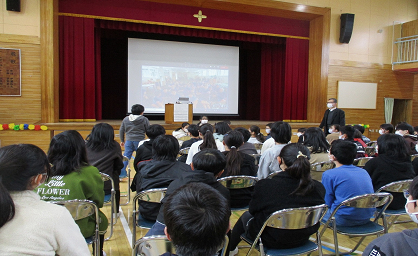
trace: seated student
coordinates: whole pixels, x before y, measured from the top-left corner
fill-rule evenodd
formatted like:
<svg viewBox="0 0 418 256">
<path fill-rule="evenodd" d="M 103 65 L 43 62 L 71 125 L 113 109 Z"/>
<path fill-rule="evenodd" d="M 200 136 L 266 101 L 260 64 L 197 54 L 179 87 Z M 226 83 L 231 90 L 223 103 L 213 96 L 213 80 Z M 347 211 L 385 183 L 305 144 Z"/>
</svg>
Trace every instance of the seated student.
<svg viewBox="0 0 418 256">
<path fill-rule="evenodd" d="M 201 126 L 204 124 L 207 124 L 209 120 L 207 116 L 201 116 L 199 120 L 199 123 L 196 125 Z"/>
<path fill-rule="evenodd" d="M 41 201 L 39 196 L 33 190 L 46 180 L 50 172 L 50 165 L 46 155 L 41 149 L 34 145 L 28 144 L 19 144 L 17 145 L 11 145 L 0 148 L 0 245 L 0 255 L 64 255 L 75 256 L 82 255 L 87 256 L 91 255 L 84 238 L 68 210 L 61 206 Z"/>
<path fill-rule="evenodd" d="M 172 181 L 181 176 L 183 172 L 190 170 L 190 166 L 184 163 L 176 161 L 176 159 L 179 149 L 179 145 L 176 139 L 170 135 L 160 135 L 153 141 L 152 150 L 153 153 L 152 160 L 139 163 L 135 183 L 137 193 L 142 192 L 140 191 L 156 188 L 165 188 L 169 186 Z M 160 206 L 160 203 L 140 202 L 139 205 L 139 211 L 142 217 L 152 221 L 156 220 Z"/>
<path fill-rule="evenodd" d="M 199 126 L 192 124 L 190 124 L 188 129 L 188 133 L 191 139 L 188 140 L 183 142 L 180 149 L 191 147 L 192 144 L 202 139 L 199 136 Z M 185 163 L 187 158 L 187 154 L 183 155 L 177 160 Z"/>
<path fill-rule="evenodd" d="M 304 138 L 303 144 L 310 150 L 310 159 L 309 161 L 311 165 L 317 163 L 326 162 L 324 161 L 329 161 L 328 154 L 329 145 L 326 139 L 323 131 L 318 127 L 309 127 L 305 132 L 303 136 Z M 321 179 L 323 172 L 311 171 L 311 177 L 316 180 L 321 181 Z"/>
<path fill-rule="evenodd" d="M 245 212 L 236 223 L 231 234 L 229 249 L 232 251 L 239 243 L 241 234 L 246 233 L 251 239 L 255 238 L 266 220 L 272 213 L 283 209 L 313 206 L 324 204 L 324 200 L 325 190 L 323 185 L 319 182 L 311 179 L 310 172 L 309 151 L 306 147 L 299 143 L 293 143 L 285 146 L 281 151 L 279 156 L 275 159 L 284 171 L 279 173 L 271 179 L 263 179 L 256 183 L 254 194 L 249 206 L 249 211 Z M 297 247 L 306 242 L 312 234 L 318 230 L 320 223 L 315 224 L 317 225 L 305 229 L 289 230 L 284 230 L 272 228 L 266 228 L 261 236 L 263 244 L 267 247 L 280 249 Z"/>
<path fill-rule="evenodd" d="M 418 135 L 418 126 L 415 126 L 414 129 L 414 135 Z"/>
<path fill-rule="evenodd" d="M 354 135 L 355 131 L 354 127 L 350 125 L 345 125 L 347 126 L 340 126 L 340 139 L 343 140 L 351 142 L 354 144 L 355 144 L 357 152 L 362 151 L 364 151 L 364 148 L 360 142 L 354 140 Z M 362 153 L 358 153 L 356 157 L 362 157 L 365 155 Z"/>
<path fill-rule="evenodd" d="M 407 123 L 403 122 L 397 125 L 395 129 L 395 134 L 402 136 L 403 136 L 404 140 L 407 145 L 409 155 L 418 154 L 417 149 L 416 151 L 417 139 L 418 141 L 417 136 L 413 135 L 414 133 L 413 127 Z"/>
<path fill-rule="evenodd" d="M 354 141 L 359 142 L 361 144 L 363 148 L 366 148 L 367 147 L 366 143 L 362 140 L 363 137 L 360 131 L 355 128 L 354 135 Z"/>
<path fill-rule="evenodd" d="M 199 152 L 193 157 L 193 161 L 191 165 L 192 170 L 190 171 L 183 172 L 181 176 L 174 181 L 168 186 L 165 198 L 162 201 L 162 205 L 158 214 L 157 221 L 146 235 L 146 236 L 157 235 L 164 235 L 163 231 L 165 226 L 164 214 L 163 214 L 165 206 L 164 205 L 168 197 L 179 188 L 186 184 L 193 183 L 203 183 L 210 186 L 216 190 L 226 199 L 229 206 L 230 198 L 229 190 L 216 180 L 221 176 L 226 164 L 226 158 L 222 153 L 215 149 L 206 149 Z"/>
<path fill-rule="evenodd" d="M 267 125 L 266 123 L 266 127 L 265 130 L 267 135 L 265 139 L 265 141 L 271 138 L 270 132 L 271 130 L 271 125 L 272 127 L 273 123 L 268 123 Z"/>
<path fill-rule="evenodd" d="M 298 128 L 297 133 L 298 139 L 298 143 L 303 143 L 304 136 L 303 138 L 303 136 L 306 130 L 306 128 Z"/>
<path fill-rule="evenodd" d="M 164 135 L 167 133 L 166 132 L 163 126 L 156 124 L 154 124 L 149 126 L 146 130 L 146 134 L 149 139 L 149 140 L 144 142 L 141 146 L 138 147 L 136 151 L 136 155 L 134 161 L 134 168 L 137 172 L 138 171 L 138 167 L 137 166 L 139 162 L 150 160 L 152 157 L 152 145 L 155 139 L 160 135 Z"/>
<path fill-rule="evenodd" d="M 180 138 L 188 135 L 188 129 L 189 123 L 187 122 L 183 122 L 180 128 L 177 129 L 172 132 L 172 135 L 177 139 L 179 139 Z"/>
<path fill-rule="evenodd" d="M 172 195 L 168 197 L 165 203 L 164 216 L 167 225 L 164 230 L 167 237 L 174 244 L 177 255 L 200 256 L 211 256 L 216 255 L 223 245 L 225 236 L 229 229 L 229 224 L 230 212 L 227 200 L 217 191 L 206 184 L 192 183 L 183 186 L 175 191 Z M 162 256 L 169 256 L 174 254 L 166 253 Z"/>
<path fill-rule="evenodd" d="M 264 143 L 265 139 L 263 135 L 260 131 L 260 128 L 258 126 L 254 125 L 252 125 L 251 127 L 250 125 L 249 131 L 251 135 L 250 139 L 247 142 L 255 144 L 256 143 Z"/>
<path fill-rule="evenodd" d="M 332 143 L 330 150 L 330 159 L 336 164 L 336 168 L 325 171 L 322 177 L 322 183 L 326 189 L 325 201 L 329 208 L 322 221 L 327 221 L 334 209 L 343 201 L 352 197 L 365 194 L 374 193 L 372 181 L 366 170 L 352 165 L 357 153 L 357 149 L 355 144 L 349 141 L 341 140 L 337 140 Z M 352 226 L 361 225 L 367 223 L 374 213 L 375 209 L 364 208 L 366 209 L 347 207 L 342 206 L 335 215 L 337 225 L 348 226 Z"/>
<path fill-rule="evenodd" d="M 340 135 L 340 125 L 338 124 L 334 124 L 332 125 L 331 125 L 328 132 L 330 133 L 325 137 L 330 145 L 334 140 L 338 140 Z"/>
<path fill-rule="evenodd" d="M 222 152 L 224 151 L 224 147 L 222 143 L 218 140 L 215 140 L 213 136 L 213 126 L 209 124 L 205 124 L 199 127 L 199 137 L 203 139 L 192 144 L 190 148 L 189 153 L 187 157 L 186 164 L 190 164 L 192 161 L 194 155 L 201 150 L 205 149 L 206 148 L 210 148 L 217 149 Z"/>
<path fill-rule="evenodd" d="M 385 234 L 377 238 L 371 242 L 369 244 L 365 249 L 362 255 L 365 256 L 387 256 L 410 255 L 418 255 L 418 229 L 406 229 L 401 232 L 391 233 Z M 418 215 L 418 205 L 416 202 L 418 199 L 418 177 L 415 177 L 413 181 L 410 185 L 408 192 L 409 195 L 406 202 L 405 207 L 406 210 L 412 220 L 413 221 L 418 224 L 417 213 Z"/>
<path fill-rule="evenodd" d="M 394 132 L 394 128 L 392 124 L 382 124 L 380 125 L 379 134 L 381 135 L 385 134 L 392 133 Z"/>
<path fill-rule="evenodd" d="M 368 143 L 371 141 L 369 138 L 364 135 L 365 129 L 366 128 L 362 125 L 354 125 L 354 128 L 361 132 L 361 138 L 363 142 L 367 144 Z"/>
<path fill-rule="evenodd" d="M 237 176 L 235 175 L 257 176 L 257 171 L 253 157 L 239 151 L 241 145 L 243 145 L 244 139 L 241 133 L 237 131 L 232 131 L 224 136 L 224 140 L 225 150 L 223 153 L 226 157 L 226 165 L 223 173 L 220 177 Z M 230 189 L 231 201 L 231 207 L 235 208 L 248 206 L 249 201 L 251 200 L 254 187 L 243 189 Z"/>
<path fill-rule="evenodd" d="M 219 122 L 215 124 L 215 131 L 216 131 L 213 135 L 215 139 L 219 140 L 221 143 L 223 140 L 223 138 L 225 134 L 232 130 L 229 125 L 225 122 Z"/>
<path fill-rule="evenodd" d="M 51 165 L 51 176 L 47 183 L 40 185 L 36 190 L 42 200 L 49 201 L 56 201 L 78 199 L 82 200 L 86 199 L 94 202 L 98 208 L 102 208 L 104 201 L 104 183 L 97 168 L 89 164 L 87 156 L 85 142 L 81 135 L 75 130 L 68 130 L 54 136 L 51 141 L 48 152 L 48 159 Z M 84 237 L 90 237 L 94 235 L 96 225 L 95 216 L 89 217 L 76 221 Z M 108 226 L 108 219 L 99 209 L 100 227 L 99 225 L 100 250 L 100 254 L 103 255 L 103 247 L 104 235 Z"/>
<path fill-rule="evenodd" d="M 375 191 L 381 187 L 395 181 L 410 179 L 414 178 L 416 176 L 404 141 L 400 136 L 393 134 L 384 134 L 378 138 L 377 142 L 379 155 L 367 162 L 364 168 L 369 174 L 372 180 L 373 186 Z M 387 209 L 395 209 L 393 210 L 403 209 L 406 201 L 402 193 L 392 193 L 393 197 L 393 200 Z"/>
<path fill-rule="evenodd" d="M 275 146 L 265 151 L 262 155 L 260 159 L 258 172 L 257 177 L 260 179 L 268 178 L 267 177 L 269 174 L 280 170 L 280 165 L 276 160 L 279 155 L 281 150 L 284 146 L 288 144 L 291 139 L 291 126 L 286 122 L 281 121 L 274 123 L 271 129 L 271 135 L 275 142 Z"/>
<path fill-rule="evenodd" d="M 234 129 L 234 131 L 236 131 L 240 132 L 243 136 L 244 140 L 244 144 L 239 148 L 239 151 L 246 154 L 258 154 L 257 150 L 254 145 L 254 144 L 248 142 L 248 140 L 251 136 L 250 132 L 246 129 L 242 127 L 239 127 Z"/>
</svg>

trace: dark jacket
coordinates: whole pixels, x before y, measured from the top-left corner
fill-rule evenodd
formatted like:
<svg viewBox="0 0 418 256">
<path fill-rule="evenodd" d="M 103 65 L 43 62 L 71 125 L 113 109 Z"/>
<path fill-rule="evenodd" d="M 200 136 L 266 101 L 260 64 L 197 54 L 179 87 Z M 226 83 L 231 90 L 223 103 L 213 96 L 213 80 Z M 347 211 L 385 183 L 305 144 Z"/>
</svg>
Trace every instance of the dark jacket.
<svg viewBox="0 0 418 256">
<path fill-rule="evenodd" d="M 241 146 L 239 147 L 239 151 L 246 154 L 256 154 L 258 153 L 254 145 L 254 144 L 247 142 L 246 142 Z"/>
<path fill-rule="evenodd" d="M 379 156 L 368 161 L 364 168 L 369 174 L 372 180 L 373 186 L 375 191 L 381 187 L 395 181 L 410 179 L 414 179 L 415 175 L 411 161 L 409 159 L 401 160 L 387 157 L 385 154 L 379 154 Z M 402 193 L 392 193 L 393 197 L 393 201 L 388 208 L 397 210 L 404 208 L 406 201 Z"/>
<path fill-rule="evenodd" d="M 138 171 L 136 179 L 136 191 L 138 192 L 149 189 L 158 188 L 167 188 L 173 180 L 181 177 L 182 173 L 186 171 L 191 171 L 190 166 L 180 162 L 174 161 L 174 162 L 166 160 L 161 161 L 153 160 L 148 161 L 139 163 L 138 167 Z M 139 211 L 142 216 L 143 217 L 149 220 L 156 220 L 160 206 L 160 204 L 155 203 L 139 202 Z"/>
<path fill-rule="evenodd" d="M 134 161 L 134 168 L 137 172 L 138 168 L 137 166 L 138 164 L 138 163 L 143 161 L 150 160 L 152 157 L 152 144 L 154 140 L 148 140 L 150 141 L 145 141 L 142 145 L 138 147 L 136 151 L 136 155 Z"/>
<path fill-rule="evenodd" d="M 184 185 L 194 182 L 199 182 L 207 184 L 212 187 L 218 191 L 230 202 L 230 194 L 228 189 L 224 187 L 221 183 L 219 183 L 213 173 L 200 170 L 189 170 L 191 171 L 186 171 L 182 173 L 180 177 L 171 183 L 168 187 L 166 195 L 162 201 L 162 205 L 158 214 L 157 221 L 164 224 L 164 213 L 163 215 L 164 207 L 164 203 L 169 195 L 170 195 L 177 189 Z"/>
<path fill-rule="evenodd" d="M 98 151 L 93 151 L 89 148 L 87 148 L 87 157 L 90 165 L 94 166 L 101 172 L 107 174 L 112 178 L 114 182 L 115 190 L 119 190 L 119 176 L 123 167 L 123 158 L 120 145 L 115 141 L 113 141 L 114 147 L 113 149 L 106 149 Z M 104 190 L 111 190 L 111 182 L 107 180 L 104 184 Z"/>
<path fill-rule="evenodd" d="M 307 207 L 324 204 L 325 188 L 320 182 L 314 180 L 314 189 L 305 196 L 298 196 L 294 194 L 290 195 L 299 185 L 299 179 L 292 178 L 286 171 L 279 173 L 271 179 L 263 179 L 256 183 L 254 194 L 249 206 L 249 212 L 255 218 L 249 222 L 248 234 L 253 240 L 260 230 L 263 224 L 270 214 L 276 211 L 289 208 Z M 316 232 L 319 228 L 319 224 L 308 228 L 295 230 L 283 230 L 272 228 L 266 228 L 261 237 L 264 245 L 268 247 L 277 248 L 291 248 L 299 246 L 308 240 L 310 235 Z"/>
<path fill-rule="evenodd" d="M 339 124 L 340 126 L 344 126 L 345 124 L 345 113 L 343 110 L 336 108 L 338 109 L 333 110 L 333 115 L 330 126 L 331 125 L 334 124 Z M 324 128 L 324 131 L 326 135 L 330 133 L 328 131 L 329 127 L 327 123 L 328 116 L 331 110 L 327 109 L 324 114 L 324 116 L 321 123 L 319 127 L 322 128 Z"/>
<path fill-rule="evenodd" d="M 417 143 L 417 136 L 413 135 L 408 135 L 408 134 L 403 136 L 405 140 L 407 146 L 408 152 L 411 155 L 416 154 L 418 153 L 415 148 L 415 146 Z"/>
<path fill-rule="evenodd" d="M 252 196 L 254 190 L 254 186 L 250 188 L 240 189 L 231 189 L 229 190 L 231 198 L 231 207 L 235 208 L 248 206 Z M 243 159 L 243 161 L 240 167 L 240 173 L 236 175 L 243 175 L 257 177 L 257 170 L 255 166 L 255 162 L 253 157 L 246 154 L 238 151 Z M 225 177 L 232 176 L 224 171 L 221 177 Z M 228 155 L 229 151 L 226 151 L 222 154 Z"/>
</svg>

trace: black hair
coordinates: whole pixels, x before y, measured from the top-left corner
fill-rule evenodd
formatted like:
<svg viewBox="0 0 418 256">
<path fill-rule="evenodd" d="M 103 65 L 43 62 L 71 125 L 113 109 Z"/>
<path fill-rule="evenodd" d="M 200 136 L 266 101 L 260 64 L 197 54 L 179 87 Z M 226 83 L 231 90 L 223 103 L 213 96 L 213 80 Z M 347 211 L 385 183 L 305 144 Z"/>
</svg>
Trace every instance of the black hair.
<svg viewBox="0 0 418 256">
<path fill-rule="evenodd" d="M 179 145 L 178 141 L 174 136 L 170 135 L 161 135 L 156 137 L 152 144 L 152 159 L 155 160 L 160 161 L 164 160 L 175 161 L 178 153 L 179 151 Z"/>
<path fill-rule="evenodd" d="M 274 124 L 272 123 L 268 123 L 265 125 L 271 128 L 271 126 Z"/>
<path fill-rule="evenodd" d="M 414 199 L 418 199 L 418 176 L 416 176 L 411 183 L 409 189 L 408 188 L 409 193 L 412 197 Z"/>
<path fill-rule="evenodd" d="M 224 120 L 222 121 L 229 125 L 231 125 L 231 121 L 229 120 Z"/>
<path fill-rule="evenodd" d="M 356 145 L 352 142 L 343 140 L 334 140 L 331 145 L 330 152 L 335 157 L 338 162 L 344 165 L 349 165 L 353 164 L 353 162 L 357 154 L 357 149 Z"/>
<path fill-rule="evenodd" d="M 178 128 L 174 131 L 180 131 L 178 130 L 182 129 L 187 126 L 190 125 L 188 122 L 183 122 L 181 126 L 181 127 Z"/>
<path fill-rule="evenodd" d="M 309 127 L 311 128 L 307 128 L 304 134 L 304 139 L 303 144 L 308 147 L 312 147 L 312 153 L 323 153 L 327 152 L 329 148 L 329 144 L 327 141 L 323 131 L 320 128 L 316 127 Z"/>
<path fill-rule="evenodd" d="M 275 141 L 276 142 L 282 144 L 287 144 L 291 139 L 292 134 L 290 125 L 286 122 L 282 121 L 278 121 L 273 124 L 271 128 L 271 136 Z"/>
<path fill-rule="evenodd" d="M 216 175 L 224 169 L 226 165 L 226 157 L 219 150 L 213 149 L 204 149 L 194 155 L 192 161 L 194 169 L 201 170 L 208 172 L 214 173 L 214 175 Z"/>
<path fill-rule="evenodd" d="M 408 161 L 410 160 L 410 158 L 406 144 L 404 138 L 398 135 L 394 134 L 384 134 L 380 136 L 379 136 L 377 140 L 378 148 L 378 154 L 381 155 L 383 154 L 390 158 Z"/>
<path fill-rule="evenodd" d="M 226 155 L 226 163 L 225 170 L 226 176 L 229 176 L 240 175 L 241 165 L 243 162 L 243 158 L 239 152 L 238 153 L 238 149 L 244 142 L 244 138 L 242 134 L 240 132 L 236 131 L 232 131 L 230 132 L 224 136 L 224 140 L 225 144 L 230 150 Z"/>
<path fill-rule="evenodd" d="M 256 138 L 259 142 L 264 143 L 265 139 L 263 135 L 260 131 L 260 128 L 258 126 L 254 125 L 253 125 L 249 127 L 250 131 L 255 133 L 256 137 Z"/>
<path fill-rule="evenodd" d="M 143 106 L 139 104 L 136 104 L 131 107 L 131 111 L 133 115 L 139 115 L 143 114 L 144 110 L 144 107 Z"/>
<path fill-rule="evenodd" d="M 297 132 L 299 132 L 304 133 L 306 130 L 306 128 L 298 128 Z"/>
<path fill-rule="evenodd" d="M 359 130 L 355 129 L 353 138 L 363 139 L 362 138 L 362 134 Z"/>
<path fill-rule="evenodd" d="M 14 145 L 11 145 L 0 148 L 0 224 L 0 228 L 9 221 L 13 219 L 15 214 L 15 206 L 12 198 L 10 194 L 11 191 L 23 191 L 28 190 L 31 179 L 39 174 L 46 173 L 50 176 L 50 166 L 46 154 L 37 146 L 29 144 L 18 144 Z"/>
<path fill-rule="evenodd" d="M 86 139 L 87 142 L 85 146 L 93 151 L 99 151 L 107 149 L 113 149 L 115 146 L 114 134 L 114 130 L 112 126 L 106 123 L 98 123 L 93 127 L 92 132 L 88 135 Z"/>
<path fill-rule="evenodd" d="M 51 171 L 51 176 L 61 175 L 65 175 L 70 173 L 74 171 L 78 171 L 84 166 L 89 166 L 88 162 L 85 142 L 79 132 L 72 130 L 68 130 L 54 136 L 51 141 L 48 152 L 48 159 L 52 166 Z"/>
<path fill-rule="evenodd" d="M 250 139 L 251 135 L 252 134 L 248 131 L 249 130 L 244 128 L 244 127 L 237 127 L 239 128 L 235 128 L 234 131 L 238 131 L 239 132 L 243 135 L 244 139 L 244 142 L 248 141 Z"/>
<path fill-rule="evenodd" d="M 201 119 L 206 118 L 208 120 L 209 120 L 207 116 L 201 116 L 199 120 L 203 120 Z"/>
<path fill-rule="evenodd" d="M 232 130 L 229 125 L 225 122 L 219 122 L 215 124 L 215 127 L 216 133 L 223 135 L 227 133 Z"/>
<path fill-rule="evenodd" d="M 409 134 L 412 135 L 414 134 L 414 130 L 412 126 L 405 122 L 402 122 L 398 124 L 395 129 L 398 130 L 408 130 Z"/>
<path fill-rule="evenodd" d="M 353 140 L 354 136 L 354 134 L 355 130 L 353 126 L 349 125 L 344 125 L 346 126 L 340 126 L 340 132 L 342 135 L 345 134 L 347 135 L 347 140 Z"/>
<path fill-rule="evenodd" d="M 332 103 L 337 103 L 337 99 L 335 98 L 330 98 L 327 100 L 332 100 L 334 102 Z"/>
<path fill-rule="evenodd" d="M 282 160 L 287 167 L 284 171 L 285 171 L 292 177 L 300 180 L 298 187 L 289 195 L 295 194 L 301 196 L 305 195 L 312 191 L 314 187 L 314 183 L 311 177 L 310 170 L 310 164 L 309 160 L 310 158 L 310 154 L 309 149 L 305 146 L 299 143 L 292 143 L 283 147 L 279 155 Z"/>
<path fill-rule="evenodd" d="M 381 124 L 380 127 L 381 128 L 385 130 L 389 131 L 389 133 L 393 133 L 394 129 L 394 128 L 392 124 Z"/>
<path fill-rule="evenodd" d="M 217 190 L 206 184 L 202 183 L 190 183 L 181 187 L 168 197 L 164 205 L 164 218 L 168 233 L 176 249 L 177 255 L 198 256 L 210 256 L 215 255 L 222 245 L 229 226 L 230 210 L 228 202 Z"/>
<path fill-rule="evenodd" d="M 361 134 L 364 134 L 365 130 L 364 126 L 360 125 L 356 124 L 358 125 L 354 125 L 354 128 L 361 132 Z"/>
<path fill-rule="evenodd" d="M 201 150 L 206 148 L 210 148 L 217 149 L 216 141 L 215 140 L 213 136 L 213 126 L 209 124 L 204 124 L 200 126 L 199 131 L 202 135 L 203 136 L 203 140 L 202 144 L 199 145 L 199 149 Z"/>
<path fill-rule="evenodd" d="M 147 137 L 151 140 L 154 139 L 160 135 L 165 135 L 166 133 L 166 131 L 164 127 L 158 124 L 154 124 L 149 126 L 146 128 L 146 133 Z"/>
<path fill-rule="evenodd" d="M 192 136 L 197 137 L 199 136 L 199 126 L 194 124 L 190 124 L 188 128 L 188 131 Z"/>
<path fill-rule="evenodd" d="M 340 129 L 340 125 L 338 124 L 333 124 L 330 126 L 334 126 L 334 130 L 338 131 L 339 133 Z"/>
</svg>

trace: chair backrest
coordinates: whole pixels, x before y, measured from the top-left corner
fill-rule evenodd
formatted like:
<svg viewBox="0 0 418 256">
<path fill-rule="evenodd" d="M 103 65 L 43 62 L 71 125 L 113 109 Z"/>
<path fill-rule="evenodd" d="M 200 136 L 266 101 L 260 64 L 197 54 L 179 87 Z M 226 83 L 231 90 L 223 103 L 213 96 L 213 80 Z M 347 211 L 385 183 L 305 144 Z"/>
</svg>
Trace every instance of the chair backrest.
<svg viewBox="0 0 418 256">
<path fill-rule="evenodd" d="M 414 154 L 412 155 L 411 156 L 411 161 L 413 161 L 417 156 L 418 158 L 418 154 Z"/>
<path fill-rule="evenodd" d="M 90 216 L 95 214 L 98 210 L 96 205 L 93 201 L 87 200 L 82 200 L 74 199 L 76 200 L 58 201 L 48 201 L 48 202 L 64 206 L 69 211 L 72 216 L 74 220 L 79 220 Z"/>
<path fill-rule="evenodd" d="M 311 165 L 311 169 L 312 171 L 323 172 L 327 170 L 335 168 L 336 165 L 335 164 L 333 161 L 323 161 L 325 162 L 316 163 Z"/>
<path fill-rule="evenodd" d="M 173 254 L 175 253 L 175 249 L 173 244 L 164 236 L 147 236 L 149 237 L 144 237 L 136 241 L 132 254 L 132 256 L 140 255 L 141 256 L 159 256 L 167 252 L 169 252 Z"/>
<path fill-rule="evenodd" d="M 263 145 L 263 143 L 255 143 L 253 144 L 258 152 L 260 151 Z"/>
<path fill-rule="evenodd" d="M 372 157 L 362 157 L 354 159 L 353 165 L 357 166 L 358 167 L 364 167 L 367 162 L 372 159 L 374 158 Z"/>
<path fill-rule="evenodd" d="M 153 189 L 145 190 L 140 192 L 135 196 L 134 201 L 135 202 L 138 200 L 148 202 L 156 203 L 160 203 L 161 201 L 165 196 L 167 188 L 155 188 L 157 189 Z M 136 205 L 136 203 L 133 204 Z"/>
<path fill-rule="evenodd" d="M 248 154 L 253 157 L 255 162 L 255 165 L 258 166 L 261 155 L 259 154 Z"/>
<path fill-rule="evenodd" d="M 369 147 L 369 146 L 365 148 L 365 154 L 369 155 L 367 156 L 372 156 L 376 154 L 377 153 L 376 151 L 376 147 Z"/>
<path fill-rule="evenodd" d="M 347 199 L 340 203 L 340 205 L 334 210 L 336 210 L 342 206 L 352 207 L 357 208 L 375 208 L 380 207 L 386 204 L 387 203 L 389 204 L 392 200 L 393 196 L 389 193 L 373 193 L 371 194 L 366 194 L 357 196 Z"/>
<path fill-rule="evenodd" d="M 237 189 L 248 188 L 254 186 L 258 180 L 258 178 L 256 177 L 251 176 L 247 176 L 241 175 L 243 176 L 230 176 L 218 179 L 219 182 L 224 186 L 229 189 Z"/>
<path fill-rule="evenodd" d="M 371 141 L 365 144 L 369 147 L 376 147 L 377 143 L 377 141 Z"/>
<path fill-rule="evenodd" d="M 383 186 L 376 191 L 377 192 L 383 191 L 392 192 L 398 192 L 402 193 L 404 191 L 409 189 L 410 183 L 414 180 L 412 179 L 407 179 L 409 180 L 404 180 L 392 182 Z"/>
<path fill-rule="evenodd" d="M 275 171 L 269 174 L 266 178 L 267 179 L 271 179 L 279 173 L 283 171 L 281 170 L 277 171 Z"/>
<path fill-rule="evenodd" d="M 189 153 L 190 147 L 186 147 L 186 148 L 181 149 L 178 154 L 181 155 L 187 155 Z"/>
<path fill-rule="evenodd" d="M 109 181 L 111 182 L 111 186 L 113 190 L 115 186 L 114 185 L 114 181 L 112 177 L 111 179 L 111 176 L 107 174 L 100 172 L 101 177 L 104 182 Z"/>
</svg>

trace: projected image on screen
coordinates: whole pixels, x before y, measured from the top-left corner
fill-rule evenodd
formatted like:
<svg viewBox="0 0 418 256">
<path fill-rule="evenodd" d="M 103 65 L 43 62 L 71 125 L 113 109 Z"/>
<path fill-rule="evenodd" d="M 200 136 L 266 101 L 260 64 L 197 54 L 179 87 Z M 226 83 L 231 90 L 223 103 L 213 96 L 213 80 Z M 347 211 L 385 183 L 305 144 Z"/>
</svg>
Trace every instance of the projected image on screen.
<svg viewBox="0 0 418 256">
<path fill-rule="evenodd" d="M 197 114 L 238 114 L 238 47 L 219 46 L 138 39 L 130 39 L 128 47 L 129 51 L 128 62 L 128 108 L 135 103 L 144 105 L 147 113 L 164 113 L 165 103 L 174 103 L 180 97 L 188 97 L 193 104 L 193 111 Z M 137 47 L 137 41 L 151 41 L 149 48 Z M 156 49 L 156 44 L 161 44 L 162 48 Z"/>
</svg>

